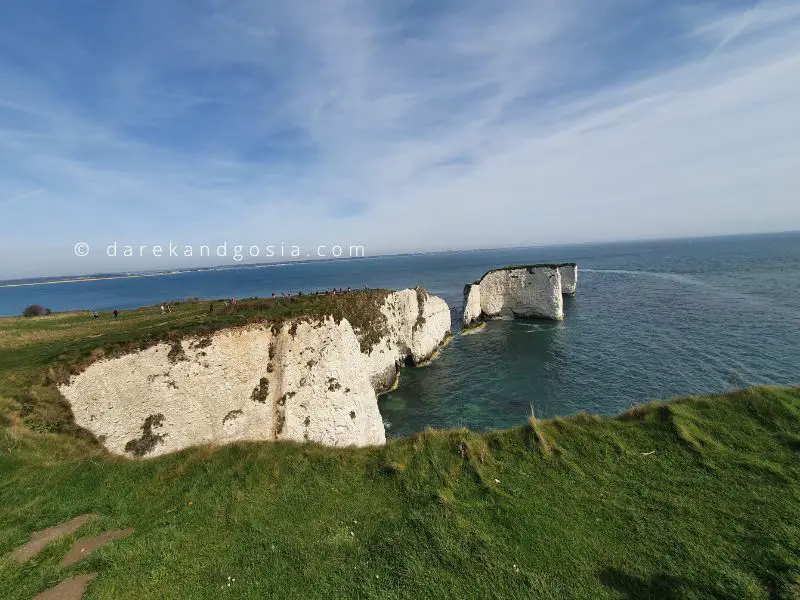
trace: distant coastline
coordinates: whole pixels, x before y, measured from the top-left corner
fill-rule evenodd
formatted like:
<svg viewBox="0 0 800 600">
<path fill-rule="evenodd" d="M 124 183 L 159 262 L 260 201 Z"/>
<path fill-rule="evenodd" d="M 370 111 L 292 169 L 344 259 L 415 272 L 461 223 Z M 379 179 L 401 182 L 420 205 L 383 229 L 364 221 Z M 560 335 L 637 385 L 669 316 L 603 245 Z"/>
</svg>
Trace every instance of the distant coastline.
<svg viewBox="0 0 800 600">
<path fill-rule="evenodd" d="M 131 279 L 150 277 L 158 277 L 200 272 L 209 272 L 229 270 L 275 267 L 321 261 L 293 261 L 295 262 L 261 263 L 253 265 L 223 265 L 211 267 L 196 267 L 170 270 L 166 271 L 148 271 L 129 273 L 96 274 L 81 276 L 66 276 L 62 278 L 22 279 L 0 281 L 0 288 L 5 288 L 72 283 L 79 283 L 97 281 Z M 336 260 L 351 260 L 349 258 Z"/>
<path fill-rule="evenodd" d="M 154 277 L 180 274 L 181 270 L 172 272 L 154 273 L 126 274 L 100 276 L 87 276 L 59 279 L 52 279 L 41 281 L 24 281 L 4 283 L 0 282 L 0 288 L 7 288 L 33 286 L 50 285 L 66 283 L 76 283 L 92 281 L 114 280 L 123 279 L 131 279 L 147 277 Z"/>
<path fill-rule="evenodd" d="M 505 247 L 492 247 L 464 249 L 458 248 L 413 252 L 403 252 L 354 257 L 346 257 L 331 259 L 301 259 L 270 263 L 238 264 L 229 264 L 210 266 L 199 266 L 176 268 L 168 270 L 145 270 L 132 272 L 98 273 L 83 275 L 52 276 L 6 279 L 0 279 L 0 289 L 9 288 L 95 281 L 131 279 L 177 275 L 186 273 L 249 269 L 254 269 L 304 264 L 315 264 L 327 262 L 345 262 L 355 260 L 365 260 L 386 258 L 446 254 L 475 253 L 514 250 L 541 250 L 588 246 L 606 246 L 647 243 L 678 242 L 689 242 L 729 238 L 743 238 L 785 236 L 796 236 L 800 231 L 790 230 L 789 231 L 738 233 L 718 235 L 707 235 L 665 238 L 656 238 L 621 240 L 602 240 L 559 244 L 527 245 L 516 245 Z"/>
</svg>

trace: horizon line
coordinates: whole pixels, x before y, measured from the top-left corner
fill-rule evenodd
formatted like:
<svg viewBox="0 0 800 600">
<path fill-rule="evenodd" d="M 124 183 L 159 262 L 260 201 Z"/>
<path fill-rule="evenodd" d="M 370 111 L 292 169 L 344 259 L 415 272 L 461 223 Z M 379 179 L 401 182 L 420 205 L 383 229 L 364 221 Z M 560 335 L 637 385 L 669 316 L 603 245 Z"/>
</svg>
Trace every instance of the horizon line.
<svg viewBox="0 0 800 600">
<path fill-rule="evenodd" d="M 536 245 L 521 245 L 458 249 L 405 251 L 363 256 L 335 258 L 311 258 L 240 264 L 230 264 L 226 263 L 215 265 L 176 267 L 165 269 L 146 269 L 135 271 L 95 272 L 82 274 L 76 273 L 61 275 L 50 275 L 5 279 L 0 279 L 0 289 L 8 288 L 55 284 L 78 283 L 93 281 L 115 280 L 176 275 L 193 272 L 255 268 L 262 268 L 314 263 L 337 262 L 407 256 L 413 256 L 467 252 L 486 252 L 490 251 L 555 248 L 574 246 L 609 245 L 631 243 L 676 241 L 740 237 L 800 234 L 800 230 L 783 230 L 779 231 L 694 235 L 671 237 L 637 238 Z"/>
</svg>

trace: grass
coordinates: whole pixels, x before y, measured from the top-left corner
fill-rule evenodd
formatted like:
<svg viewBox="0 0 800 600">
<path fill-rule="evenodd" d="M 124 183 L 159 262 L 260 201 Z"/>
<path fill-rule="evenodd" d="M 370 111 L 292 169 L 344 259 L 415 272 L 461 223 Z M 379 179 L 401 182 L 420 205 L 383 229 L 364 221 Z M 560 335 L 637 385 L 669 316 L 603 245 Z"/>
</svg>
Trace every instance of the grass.
<svg viewBox="0 0 800 600">
<path fill-rule="evenodd" d="M 152 336 L 216 327 L 222 321 L 253 317 L 248 310 L 208 317 L 208 305 L 179 305 L 165 318 L 154 308 L 126 314 L 118 322 L 79 315 L 1 321 L 0 348 L 0 598 L 29 598 L 73 574 L 98 571 L 86 599 L 149 598 L 663 598 L 798 599 L 800 588 L 800 390 L 760 388 L 716 396 L 689 398 L 637 407 L 615 419 L 583 415 L 527 423 L 517 428 L 483 434 L 463 430 L 429 431 L 373 449 L 336 449 L 292 443 L 256 443 L 194 448 L 150 460 L 132 461 L 105 455 L 95 441 L 70 427 L 68 409 L 59 425 L 34 419 L 25 404 L 35 395 L 41 419 L 63 412 L 46 393 L 48 370 L 130 341 L 131 330 L 148 326 Z M 90 511 L 101 516 L 76 534 L 81 536 L 115 528 L 135 527 L 135 533 L 64 569 L 58 561 L 76 536 L 64 538 L 21 567 L 6 557 L 33 532 Z"/>
<path fill-rule="evenodd" d="M 359 339 L 363 350 L 369 351 L 386 332 L 387 321 L 380 309 L 389 290 L 359 290 L 345 293 L 310 295 L 276 298 L 241 300 L 235 305 L 224 306 L 223 301 L 175 303 L 168 314 L 162 314 L 159 305 L 122 312 L 119 319 L 113 319 L 110 312 L 101 313 L 97 320 L 89 312 L 76 312 L 29 318 L 22 317 L 0 318 L 0 395 L 20 403 L 22 417 L 29 427 L 39 432 L 85 434 L 74 427 L 69 409 L 55 387 L 99 358 L 117 355 L 163 342 L 172 343 L 171 360 L 181 360 L 183 348 L 175 342 L 186 336 L 203 336 L 223 328 L 258 323 L 278 323 L 284 320 L 331 316 L 337 321 L 347 317 Z"/>
<path fill-rule="evenodd" d="M 521 270 L 524 269 L 531 273 L 534 269 L 545 268 L 553 270 L 562 267 L 576 267 L 577 263 L 571 262 L 573 263 L 542 263 L 519 265 L 513 265 L 491 269 L 484 274 L 481 278 L 473 282 L 473 284 L 478 284 L 491 273 L 499 271 Z"/>
</svg>

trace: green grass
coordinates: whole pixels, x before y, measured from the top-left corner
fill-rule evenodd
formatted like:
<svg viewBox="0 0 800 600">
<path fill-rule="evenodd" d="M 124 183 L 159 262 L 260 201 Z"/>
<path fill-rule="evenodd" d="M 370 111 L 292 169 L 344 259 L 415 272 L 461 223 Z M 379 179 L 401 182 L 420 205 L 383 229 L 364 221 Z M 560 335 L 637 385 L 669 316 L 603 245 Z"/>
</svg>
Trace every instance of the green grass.
<svg viewBox="0 0 800 600">
<path fill-rule="evenodd" d="M 518 598 L 725 598 L 800 599 L 800 390 L 760 388 L 726 395 L 684 399 L 638 407 L 615 419 L 585 415 L 530 423 L 517 428 L 484 434 L 460 430 L 428 432 L 378 448 L 353 450 L 284 443 L 237 444 L 219 448 L 199 447 L 150 460 L 132 461 L 105 455 L 92 439 L 69 428 L 69 414 L 60 426 L 25 415 L 30 388 L 48 390 L 47 371 L 103 348 L 130 341 L 131 330 L 165 321 L 153 308 L 123 316 L 122 324 L 75 315 L 0 321 L 0 575 L 0 599 L 29 598 L 73 574 L 97 571 L 85 598 Z M 109 545 L 65 570 L 58 563 L 75 536 L 64 538 L 22 567 L 6 557 L 33 532 L 89 511 L 101 515 L 77 535 L 121 527 L 136 527 L 134 535 Z M 208 305 L 180 305 L 170 316 L 174 325 L 154 333 L 163 334 L 200 323 Z M 39 390 L 40 413 L 56 412 L 52 397 Z M 229 318 L 248 318 L 245 310 Z"/>
<path fill-rule="evenodd" d="M 113 319 L 110 312 L 102 313 L 97 320 L 88 312 L 63 313 L 31 318 L 20 317 L 0 318 L 0 396 L 12 399 L 21 405 L 22 415 L 28 427 L 40 432 L 82 434 L 72 423 L 70 412 L 54 385 L 63 382 L 98 358 L 112 356 L 164 342 L 174 342 L 185 336 L 203 336 L 223 328 L 241 326 L 256 322 L 277 324 L 285 320 L 329 316 L 338 321 L 345 317 L 351 323 L 365 351 L 371 349 L 386 332 L 387 319 L 380 309 L 389 290 L 358 290 L 345 293 L 296 296 L 287 298 L 249 299 L 225 307 L 222 301 L 206 302 L 184 302 L 171 305 L 172 313 L 162 314 L 159 305 L 122 312 L 120 318 Z"/>
<path fill-rule="evenodd" d="M 571 263 L 542 263 L 519 265 L 512 265 L 491 269 L 484 273 L 481 278 L 473 282 L 473 284 L 478 284 L 491 273 L 501 271 L 520 270 L 524 269 L 530 272 L 535 269 L 539 268 L 556 269 L 560 267 L 574 267 L 578 265 L 573 262 Z"/>
</svg>

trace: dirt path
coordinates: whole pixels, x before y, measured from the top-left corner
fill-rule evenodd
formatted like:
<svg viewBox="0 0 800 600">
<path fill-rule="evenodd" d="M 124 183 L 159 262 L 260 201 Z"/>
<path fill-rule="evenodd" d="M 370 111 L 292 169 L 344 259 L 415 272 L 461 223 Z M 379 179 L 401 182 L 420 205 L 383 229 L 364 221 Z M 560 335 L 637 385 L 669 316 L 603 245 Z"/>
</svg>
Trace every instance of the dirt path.
<svg viewBox="0 0 800 600">
<path fill-rule="evenodd" d="M 89 582 L 96 577 L 97 573 L 89 573 L 76 576 L 72 579 L 65 581 L 50 589 L 35 596 L 33 600 L 80 600 L 82 597 Z"/>
<path fill-rule="evenodd" d="M 17 562 L 22 563 L 39 554 L 47 544 L 63 536 L 71 534 L 75 532 L 88 522 L 96 517 L 96 515 L 87 514 L 76 517 L 70 521 L 43 530 L 35 533 L 31 537 L 28 542 L 14 551 L 13 556 Z"/>
<path fill-rule="evenodd" d="M 117 530 L 109 530 L 97 536 L 89 538 L 83 538 L 75 541 L 69 550 L 65 555 L 60 566 L 67 566 L 80 560 L 93 550 L 102 546 L 114 540 L 127 537 L 135 531 L 132 528 Z"/>
<path fill-rule="evenodd" d="M 97 515 L 85 514 L 64 523 L 33 533 L 28 542 L 14 551 L 12 557 L 19 563 L 24 563 L 41 552 L 49 543 L 61 537 L 75 533 L 85 524 L 98 517 Z M 134 532 L 133 528 L 110 530 L 96 536 L 80 538 L 74 542 L 61 561 L 61 566 L 64 567 L 80 561 L 92 551 L 118 539 L 126 538 Z M 33 600 L 81 600 L 88 584 L 96 577 L 97 573 L 80 574 L 71 579 L 63 581 L 54 587 L 37 595 Z"/>
</svg>

